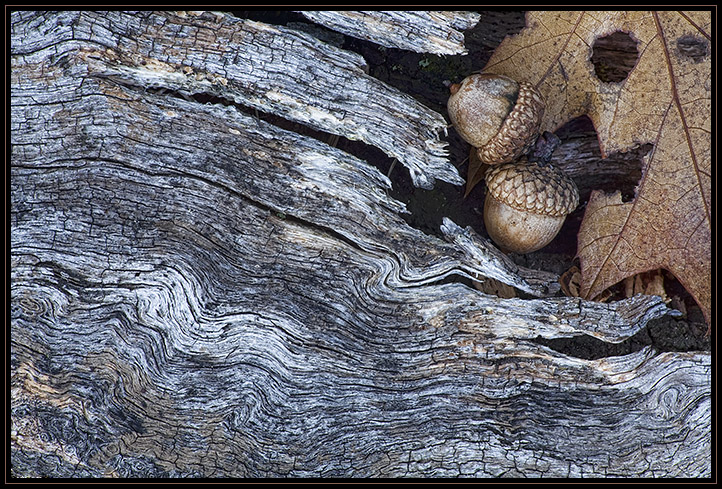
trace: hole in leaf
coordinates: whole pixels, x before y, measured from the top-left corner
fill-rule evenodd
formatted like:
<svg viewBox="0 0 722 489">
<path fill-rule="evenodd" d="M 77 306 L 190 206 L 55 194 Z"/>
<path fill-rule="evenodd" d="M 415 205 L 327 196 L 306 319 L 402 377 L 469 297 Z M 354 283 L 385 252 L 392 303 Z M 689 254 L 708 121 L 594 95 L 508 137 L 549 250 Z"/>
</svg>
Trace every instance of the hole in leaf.
<svg viewBox="0 0 722 489">
<path fill-rule="evenodd" d="M 681 56 L 691 58 L 696 63 L 701 62 L 709 53 L 709 46 L 707 41 L 701 38 L 690 35 L 684 35 L 677 40 L 677 49 Z"/>
<path fill-rule="evenodd" d="M 591 61 L 595 68 L 596 75 L 601 81 L 614 83 L 623 81 L 635 66 L 639 55 L 637 47 L 637 43 L 628 33 L 622 32 L 616 32 L 608 36 L 602 37 L 597 39 L 593 47 L 593 52 Z"/>
</svg>

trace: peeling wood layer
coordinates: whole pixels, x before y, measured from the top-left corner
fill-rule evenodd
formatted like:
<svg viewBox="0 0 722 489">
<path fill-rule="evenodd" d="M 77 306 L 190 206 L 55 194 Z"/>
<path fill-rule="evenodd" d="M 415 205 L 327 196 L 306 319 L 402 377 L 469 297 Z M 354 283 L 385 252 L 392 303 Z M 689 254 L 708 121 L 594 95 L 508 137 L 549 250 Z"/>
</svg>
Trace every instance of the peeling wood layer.
<svg viewBox="0 0 722 489">
<path fill-rule="evenodd" d="M 308 19 L 349 36 L 370 41 L 389 48 L 405 49 L 416 52 L 443 55 L 467 53 L 464 43 L 464 31 L 473 27 L 480 21 L 480 14 L 473 12 L 415 11 L 299 11 Z"/>
<path fill-rule="evenodd" d="M 104 76 L 141 87 L 163 88 L 186 94 L 207 94 L 310 126 L 315 129 L 376 146 L 408 168 L 415 185 L 429 189 L 437 179 L 460 185 L 464 182 L 449 161 L 445 143 L 440 138 L 448 125 L 442 116 L 418 103 L 411 97 L 388 86 L 365 73 L 366 62 L 360 56 L 324 43 L 302 32 L 219 14 L 203 13 L 172 14 L 163 12 L 132 15 L 120 12 L 82 13 L 65 12 L 59 16 L 58 27 L 32 18 L 34 30 L 12 40 L 19 48 L 15 53 L 32 52 L 37 55 L 62 57 L 81 43 L 88 59 L 88 76 Z"/>
</svg>

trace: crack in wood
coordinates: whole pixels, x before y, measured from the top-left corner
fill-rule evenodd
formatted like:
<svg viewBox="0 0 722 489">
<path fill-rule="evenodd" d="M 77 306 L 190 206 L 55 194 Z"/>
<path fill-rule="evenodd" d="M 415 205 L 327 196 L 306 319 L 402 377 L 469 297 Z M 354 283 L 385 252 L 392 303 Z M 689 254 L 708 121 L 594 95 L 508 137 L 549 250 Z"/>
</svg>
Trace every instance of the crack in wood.
<svg viewBox="0 0 722 489">
<path fill-rule="evenodd" d="M 539 343 L 555 338 L 590 335 L 607 342 L 623 342 L 670 312 L 658 298 L 639 296 L 609 305 L 553 296 L 554 274 L 531 271 L 505 260 L 474 232 L 446 219 L 443 224 L 444 240 L 420 232 L 403 222 L 404 205 L 388 195 L 391 183 L 384 173 L 346 152 L 255 118 L 232 104 L 201 104 L 191 94 L 214 92 L 167 84 L 165 93 L 153 93 L 158 78 L 145 78 L 147 92 L 86 74 L 105 73 L 119 54 L 98 50 L 122 45 L 126 59 L 146 60 L 145 74 L 174 72 L 162 80 L 187 82 L 203 66 L 220 73 L 206 41 L 245 35 L 250 28 L 258 42 L 281 31 L 258 24 L 239 24 L 220 13 L 12 13 L 11 174 L 10 462 L 13 476 L 144 477 L 309 477 L 651 475 L 708 475 L 711 359 L 705 353 L 658 352 L 650 346 L 628 355 L 589 360 L 567 356 Z M 452 280 L 454 276 L 491 276 L 544 298 L 499 299 Z M 302 37 L 281 45 L 287 62 L 314 42 Z M 63 60 L 62 70 L 47 63 L 50 55 Z M 182 55 L 193 73 L 174 63 Z"/>
</svg>

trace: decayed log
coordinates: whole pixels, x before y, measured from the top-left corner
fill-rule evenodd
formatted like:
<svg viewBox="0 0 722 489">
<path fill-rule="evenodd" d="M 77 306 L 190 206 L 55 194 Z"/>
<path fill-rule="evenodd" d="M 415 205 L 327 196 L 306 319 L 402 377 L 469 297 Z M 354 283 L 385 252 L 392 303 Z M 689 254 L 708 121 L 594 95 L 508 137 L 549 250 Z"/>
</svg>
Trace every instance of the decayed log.
<svg viewBox="0 0 722 489">
<path fill-rule="evenodd" d="M 412 97 L 393 89 L 364 73 L 366 65 L 362 57 L 321 42 L 309 35 L 291 29 L 221 16 L 131 15 L 114 12 L 102 15 L 86 14 L 79 25 L 53 33 L 59 41 L 80 33 L 88 38 L 90 50 L 102 45 L 107 52 L 101 56 L 110 57 L 102 75 L 141 87 L 162 88 L 185 94 L 201 93 L 221 97 L 254 109 L 270 112 L 317 129 L 376 146 L 408 168 L 415 185 L 430 189 L 436 179 L 458 184 L 464 182 L 446 157 L 445 143 L 438 138 L 447 129 L 444 118 L 415 101 Z M 115 38 L 105 39 L 105 29 L 120 29 L 126 32 L 115 32 Z"/>
<path fill-rule="evenodd" d="M 265 123 L 229 101 L 290 117 L 286 108 L 256 94 L 259 86 L 276 86 L 277 99 L 298 98 L 278 90 L 294 70 L 281 74 L 257 64 L 250 83 L 215 41 L 243 39 L 250 27 L 286 62 L 315 42 L 287 43 L 291 31 L 217 15 L 52 13 L 12 13 L 11 26 L 11 471 L 16 476 L 548 476 L 710 476 L 710 356 L 703 353 L 660 353 L 649 347 L 630 355 L 591 361 L 570 357 L 535 340 L 590 335 L 607 342 L 621 342 L 670 312 L 658 297 L 639 296 L 609 305 L 556 296 L 556 275 L 519 268 L 473 232 L 444 221 L 446 242 L 413 229 L 401 217 L 405 206 L 388 196 L 389 179 L 365 162 L 317 140 Z M 532 298 L 499 299 L 449 277 L 494 278 L 519 289 Z M 316 58 L 334 89 L 324 100 L 342 100 L 347 87 L 334 84 L 336 58 Z M 436 159 L 418 157 L 416 175 L 438 175 Z M 370 97 L 357 101 L 357 113 L 385 110 Z M 388 120 L 387 131 L 425 131 L 418 124 L 407 130 Z M 202 104 L 188 94 L 210 95 L 220 102 Z M 328 111 L 323 101 L 303 112 Z M 180 58 L 197 76 L 174 66 Z M 354 130 L 364 134 L 367 120 L 359 120 Z"/>
<path fill-rule="evenodd" d="M 371 41 L 386 47 L 404 49 L 418 52 L 442 55 L 449 54 L 464 54 L 468 52 L 464 45 L 464 31 L 471 28 L 479 22 L 479 13 L 465 12 L 421 11 L 417 12 L 385 11 L 300 11 L 306 18 L 332 29 L 350 36 Z"/>
</svg>

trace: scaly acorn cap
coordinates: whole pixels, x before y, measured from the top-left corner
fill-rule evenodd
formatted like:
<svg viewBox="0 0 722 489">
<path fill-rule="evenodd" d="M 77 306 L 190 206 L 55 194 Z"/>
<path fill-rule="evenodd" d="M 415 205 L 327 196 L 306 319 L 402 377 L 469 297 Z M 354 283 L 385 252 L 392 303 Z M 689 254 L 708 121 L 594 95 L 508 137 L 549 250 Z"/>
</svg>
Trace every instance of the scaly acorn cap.
<svg viewBox="0 0 722 489">
<path fill-rule="evenodd" d="M 542 117 L 544 113 L 545 105 L 540 93 L 529 83 L 523 82 L 519 84 L 518 98 L 512 110 L 504 121 L 498 133 L 485 146 L 478 148 L 479 157 L 483 162 L 491 165 L 511 162 L 528 152 L 535 142 L 538 136 Z"/>
<path fill-rule="evenodd" d="M 555 167 L 529 163 L 523 158 L 513 164 L 504 164 L 490 167 L 485 178 L 489 193 L 495 199 L 518 210 L 551 216 L 566 216 L 575 210 L 579 202 L 578 190 L 575 182 Z"/>
<path fill-rule="evenodd" d="M 504 164 L 490 167 L 486 175 L 486 179 L 488 190 L 484 205 L 484 221 L 487 232 L 492 240 L 505 252 L 529 253 L 542 248 L 551 242 L 561 229 L 567 215 L 573 211 L 578 204 L 578 192 L 575 183 L 556 168 L 528 162 L 523 157 L 519 162 L 512 164 Z"/>
</svg>

